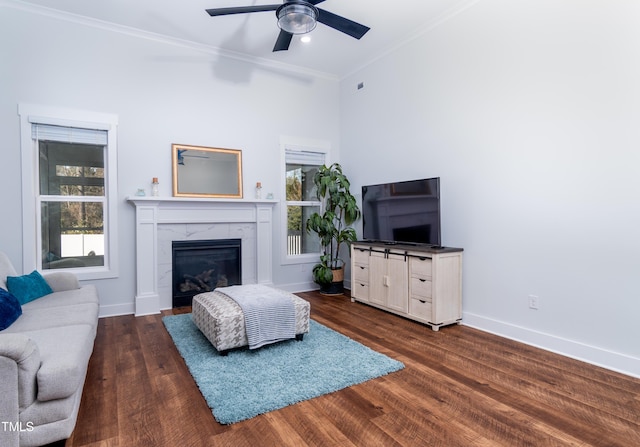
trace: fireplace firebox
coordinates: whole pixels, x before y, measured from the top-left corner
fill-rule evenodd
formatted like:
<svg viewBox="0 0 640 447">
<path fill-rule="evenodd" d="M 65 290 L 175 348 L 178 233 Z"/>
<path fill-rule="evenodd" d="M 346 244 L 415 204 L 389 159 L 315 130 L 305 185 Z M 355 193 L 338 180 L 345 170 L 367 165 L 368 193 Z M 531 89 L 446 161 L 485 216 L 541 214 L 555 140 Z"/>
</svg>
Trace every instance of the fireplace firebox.
<svg viewBox="0 0 640 447">
<path fill-rule="evenodd" d="M 218 287 L 242 284 L 241 271 L 241 239 L 216 239 L 212 240 L 180 241 L 172 241 L 172 258 L 173 286 L 172 303 L 173 307 L 179 307 L 191 305 L 192 299 L 197 294 L 211 291 Z"/>
</svg>

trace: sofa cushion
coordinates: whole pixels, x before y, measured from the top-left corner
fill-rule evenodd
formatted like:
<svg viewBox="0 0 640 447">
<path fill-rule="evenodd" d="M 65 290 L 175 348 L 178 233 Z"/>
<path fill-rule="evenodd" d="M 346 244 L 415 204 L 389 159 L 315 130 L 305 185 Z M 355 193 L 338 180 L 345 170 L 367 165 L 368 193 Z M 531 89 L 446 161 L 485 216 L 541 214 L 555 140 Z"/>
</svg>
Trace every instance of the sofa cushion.
<svg viewBox="0 0 640 447">
<path fill-rule="evenodd" d="M 67 397 L 68 398 L 45 401 L 36 400 L 28 407 L 22 410 L 19 417 L 24 427 L 28 421 L 34 426 L 34 430 L 30 432 L 24 431 L 21 435 L 21 441 L 25 441 L 24 436 L 28 433 L 31 438 L 37 430 L 42 430 L 47 425 L 51 426 L 57 422 L 69 419 L 73 412 L 78 400 L 81 398 L 82 392 L 80 392 Z M 42 445 L 42 441 L 39 442 L 25 443 L 27 445 Z M 59 438 L 68 438 L 71 433 L 73 426 L 66 435 Z M 52 439 L 49 434 L 46 439 Z"/>
<path fill-rule="evenodd" d="M 88 363 L 92 352 L 95 334 L 91 324 L 79 324 L 40 330 L 31 331 L 23 333 L 36 343 L 40 352 L 41 365 L 37 373 L 37 400 L 41 402 L 57 399 L 62 399 L 70 396 L 83 386 Z"/>
<path fill-rule="evenodd" d="M 80 304 L 92 304 L 99 305 L 99 303 L 97 291 L 94 285 L 86 285 L 81 288 L 59 292 L 55 292 L 39 299 L 23 305 L 23 312 L 28 312 L 37 309 L 48 309 L 69 306 L 74 306 Z"/>
<path fill-rule="evenodd" d="M 99 309 L 98 305 L 94 303 L 83 303 L 75 305 L 54 307 L 48 308 L 41 308 L 27 309 L 28 304 L 23 307 L 23 315 L 2 333 L 23 333 L 30 331 L 42 330 L 52 328 L 64 327 L 77 324 L 86 324 L 91 326 L 95 329 L 97 325 Z"/>
<path fill-rule="evenodd" d="M 80 288 L 80 285 L 77 276 L 72 273 L 68 272 L 44 272 L 43 276 L 46 281 L 54 292 L 66 291 Z"/>
<path fill-rule="evenodd" d="M 0 288 L 0 331 L 5 329 L 15 322 L 22 313 L 21 305 L 15 296 L 4 289 Z"/>
<path fill-rule="evenodd" d="M 36 299 L 49 294 L 53 292 L 50 286 L 38 271 L 35 270 L 28 275 L 16 276 L 8 276 L 6 280 L 8 291 L 15 295 L 21 304 L 25 304 Z"/>
</svg>

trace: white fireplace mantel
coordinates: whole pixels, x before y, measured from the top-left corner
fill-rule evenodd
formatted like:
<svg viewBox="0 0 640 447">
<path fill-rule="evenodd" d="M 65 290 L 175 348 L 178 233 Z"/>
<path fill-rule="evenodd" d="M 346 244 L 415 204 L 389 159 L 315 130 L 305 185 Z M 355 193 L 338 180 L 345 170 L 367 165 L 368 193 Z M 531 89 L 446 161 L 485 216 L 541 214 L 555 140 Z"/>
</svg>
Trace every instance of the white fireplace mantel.
<svg viewBox="0 0 640 447">
<path fill-rule="evenodd" d="M 162 308 L 159 291 L 158 244 L 158 229 L 160 225 L 181 224 L 216 224 L 220 223 L 233 224 L 255 224 L 256 229 L 255 242 L 255 278 L 258 283 L 272 284 L 272 234 L 273 207 L 277 202 L 272 200 L 223 199 L 130 196 L 125 199 L 136 207 L 136 283 L 135 316 L 159 313 Z"/>
</svg>

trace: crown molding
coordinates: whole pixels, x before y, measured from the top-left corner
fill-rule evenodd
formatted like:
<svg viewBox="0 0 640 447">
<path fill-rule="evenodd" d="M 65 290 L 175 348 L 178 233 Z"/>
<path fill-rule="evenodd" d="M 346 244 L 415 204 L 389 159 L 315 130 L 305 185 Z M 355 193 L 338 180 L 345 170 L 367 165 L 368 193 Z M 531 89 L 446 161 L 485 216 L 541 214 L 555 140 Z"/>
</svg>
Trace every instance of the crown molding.
<svg viewBox="0 0 640 447">
<path fill-rule="evenodd" d="M 47 7 L 32 4 L 19 0 L 0 0 L 0 7 L 6 7 L 37 15 L 99 29 L 165 44 L 191 49 L 204 53 L 236 60 L 253 64 L 273 70 L 335 81 L 339 80 L 338 76 L 333 74 L 309 69 L 289 64 L 282 63 L 227 50 L 216 47 L 187 40 L 172 37 L 114 23 L 67 12 Z"/>
<path fill-rule="evenodd" d="M 461 0 L 433 19 L 424 24 L 415 30 L 402 40 L 393 44 L 380 52 L 377 56 L 373 58 L 341 77 L 341 80 L 353 75 L 393 52 L 405 46 L 440 26 L 483 0 Z"/>
</svg>

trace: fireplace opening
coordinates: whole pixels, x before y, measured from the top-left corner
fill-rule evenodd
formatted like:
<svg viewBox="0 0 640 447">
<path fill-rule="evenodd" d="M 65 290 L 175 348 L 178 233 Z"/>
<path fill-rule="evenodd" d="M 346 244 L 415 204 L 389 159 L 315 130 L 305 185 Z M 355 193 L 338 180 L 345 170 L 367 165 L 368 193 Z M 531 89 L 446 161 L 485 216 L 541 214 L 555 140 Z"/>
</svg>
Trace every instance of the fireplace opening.
<svg viewBox="0 0 640 447">
<path fill-rule="evenodd" d="M 238 285 L 242 284 L 241 271 L 241 239 L 225 239 L 221 240 L 172 241 L 172 256 L 173 286 L 172 303 L 173 307 L 179 307 L 191 305 L 192 299 L 197 294 L 211 291 L 218 287 L 222 287 L 230 285 Z"/>
</svg>

